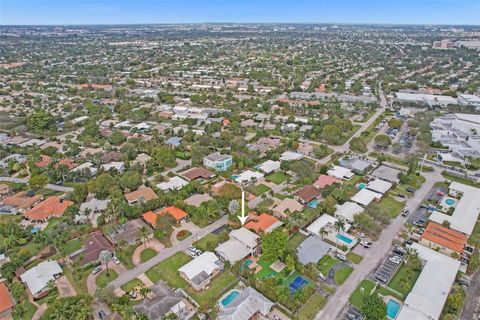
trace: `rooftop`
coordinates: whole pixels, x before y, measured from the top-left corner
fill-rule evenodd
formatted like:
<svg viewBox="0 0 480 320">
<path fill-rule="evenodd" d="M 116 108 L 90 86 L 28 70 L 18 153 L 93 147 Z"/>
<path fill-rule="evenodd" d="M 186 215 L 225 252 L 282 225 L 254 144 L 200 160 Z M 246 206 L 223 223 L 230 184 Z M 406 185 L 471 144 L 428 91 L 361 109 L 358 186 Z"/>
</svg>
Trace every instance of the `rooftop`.
<svg viewBox="0 0 480 320">
<path fill-rule="evenodd" d="M 466 235 L 460 232 L 447 228 L 440 224 L 434 222 L 430 222 L 427 226 L 421 237 L 421 238 L 435 243 L 443 247 L 450 249 L 459 253 L 462 253 L 465 244 L 467 239 Z"/>
</svg>

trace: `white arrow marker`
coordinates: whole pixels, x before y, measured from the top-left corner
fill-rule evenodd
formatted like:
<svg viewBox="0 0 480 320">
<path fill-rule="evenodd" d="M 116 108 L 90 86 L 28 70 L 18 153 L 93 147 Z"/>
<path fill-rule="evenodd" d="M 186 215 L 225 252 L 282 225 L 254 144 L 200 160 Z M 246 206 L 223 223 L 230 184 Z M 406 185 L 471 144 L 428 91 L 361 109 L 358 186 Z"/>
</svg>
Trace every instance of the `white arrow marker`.
<svg viewBox="0 0 480 320">
<path fill-rule="evenodd" d="M 242 191 L 241 211 L 241 216 L 238 216 L 237 215 L 243 226 L 248 218 L 248 214 L 246 217 L 245 214 L 244 191 Z"/>
</svg>

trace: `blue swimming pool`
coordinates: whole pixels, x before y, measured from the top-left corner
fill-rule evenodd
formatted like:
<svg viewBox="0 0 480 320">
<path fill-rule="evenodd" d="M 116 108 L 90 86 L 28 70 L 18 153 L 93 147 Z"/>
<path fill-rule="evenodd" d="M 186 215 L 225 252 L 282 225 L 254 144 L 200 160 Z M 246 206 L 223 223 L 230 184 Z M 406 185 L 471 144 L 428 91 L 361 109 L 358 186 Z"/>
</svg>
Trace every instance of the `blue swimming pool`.
<svg viewBox="0 0 480 320">
<path fill-rule="evenodd" d="M 357 188 L 360 189 L 360 190 L 365 188 L 366 186 L 366 184 L 365 183 L 361 183 L 357 185 Z"/>
<path fill-rule="evenodd" d="M 346 236 L 341 234 L 337 234 L 336 237 L 338 239 L 343 242 L 347 244 L 351 244 L 353 241 L 354 240 Z"/>
<path fill-rule="evenodd" d="M 34 234 L 39 233 L 37 232 L 41 231 L 41 227 L 40 226 L 36 226 L 31 229 L 31 233 Z"/>
<path fill-rule="evenodd" d="M 446 204 L 450 206 L 454 205 L 455 204 L 455 200 L 450 198 L 447 198 L 445 201 Z"/>
<path fill-rule="evenodd" d="M 318 204 L 318 200 L 316 199 L 313 200 L 308 203 L 308 204 L 309 207 L 313 208 L 317 208 Z"/>
<path fill-rule="evenodd" d="M 401 307 L 400 303 L 392 299 L 389 299 L 387 302 L 386 307 L 387 305 L 387 317 L 392 320 L 395 319 Z"/>
<path fill-rule="evenodd" d="M 242 271 L 246 269 L 248 269 L 248 268 L 253 262 L 252 260 L 248 259 L 244 262 L 244 264 L 240 266 L 240 271 Z"/>
<path fill-rule="evenodd" d="M 240 292 L 236 290 L 232 290 L 227 296 L 221 300 L 221 303 L 223 307 L 227 307 L 240 293 Z"/>
</svg>

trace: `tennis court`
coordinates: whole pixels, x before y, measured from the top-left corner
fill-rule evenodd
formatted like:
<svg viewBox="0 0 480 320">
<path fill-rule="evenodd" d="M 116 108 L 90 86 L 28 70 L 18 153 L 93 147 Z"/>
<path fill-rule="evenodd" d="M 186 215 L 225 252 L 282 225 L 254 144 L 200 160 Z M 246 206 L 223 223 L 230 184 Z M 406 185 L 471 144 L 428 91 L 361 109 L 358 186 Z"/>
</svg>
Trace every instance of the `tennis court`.
<svg viewBox="0 0 480 320">
<path fill-rule="evenodd" d="M 289 285 L 290 294 L 293 295 L 296 291 L 301 290 L 307 283 L 308 285 L 308 281 L 307 281 L 300 276 L 297 276 Z"/>
</svg>

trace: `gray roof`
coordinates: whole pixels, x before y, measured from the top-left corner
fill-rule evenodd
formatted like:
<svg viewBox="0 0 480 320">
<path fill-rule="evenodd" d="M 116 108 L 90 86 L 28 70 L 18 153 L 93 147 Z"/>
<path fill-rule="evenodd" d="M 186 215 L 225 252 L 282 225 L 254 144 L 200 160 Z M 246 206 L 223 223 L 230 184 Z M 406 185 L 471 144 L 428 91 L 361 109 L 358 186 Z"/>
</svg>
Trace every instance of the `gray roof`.
<svg viewBox="0 0 480 320">
<path fill-rule="evenodd" d="M 223 155 L 218 152 L 214 152 L 216 153 L 211 154 L 205 157 L 209 160 L 213 162 L 221 161 L 225 161 L 226 160 L 231 159 L 231 156 L 226 154 Z"/>
<path fill-rule="evenodd" d="M 377 178 L 394 183 L 398 183 L 399 181 L 398 175 L 401 171 L 397 169 L 383 165 L 381 165 L 375 170 L 371 173 L 371 175 Z"/>
<path fill-rule="evenodd" d="M 316 236 L 310 236 L 302 242 L 297 249 L 297 253 L 299 262 L 305 265 L 311 262 L 315 264 L 324 256 L 328 253 L 331 248 L 331 246 Z"/>
</svg>

